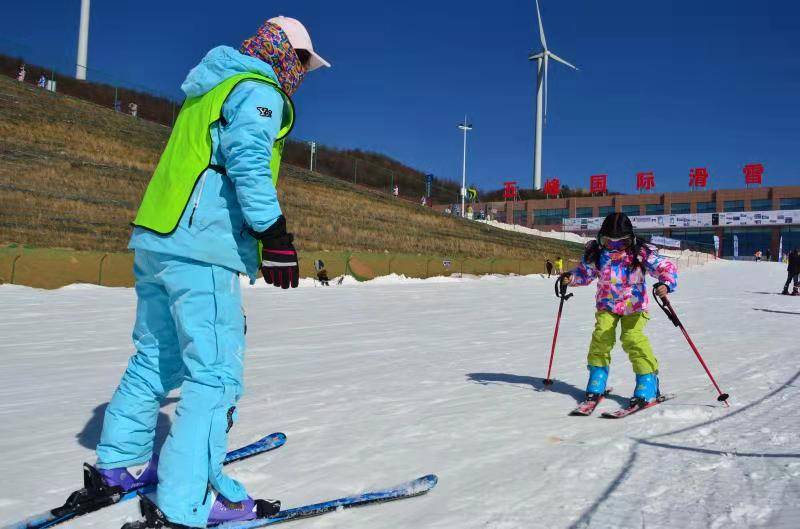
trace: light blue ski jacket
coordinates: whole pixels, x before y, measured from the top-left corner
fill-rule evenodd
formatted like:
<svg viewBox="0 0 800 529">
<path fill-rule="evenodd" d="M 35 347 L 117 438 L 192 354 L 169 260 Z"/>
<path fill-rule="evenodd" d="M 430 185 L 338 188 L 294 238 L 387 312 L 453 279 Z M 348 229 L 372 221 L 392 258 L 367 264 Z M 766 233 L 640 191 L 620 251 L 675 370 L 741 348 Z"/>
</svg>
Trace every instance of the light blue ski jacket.
<svg viewBox="0 0 800 529">
<path fill-rule="evenodd" d="M 256 243 L 247 229 L 262 232 L 272 225 L 281 213 L 270 169 L 272 147 L 281 125 L 284 103 L 279 91 L 264 83 L 244 81 L 231 92 L 222 109 L 223 120 L 211 126 L 212 148 L 211 165 L 225 167 L 225 174 L 212 168 L 207 169 L 198 182 L 175 231 L 168 235 L 160 235 L 143 228 L 135 227 L 128 247 L 182 257 L 231 269 L 249 275 L 254 282 L 260 260 L 257 254 Z M 211 50 L 189 73 L 181 88 L 188 98 L 201 96 L 229 77 L 241 73 L 252 72 L 278 80 L 270 64 L 240 53 L 229 46 L 220 46 Z"/>
</svg>

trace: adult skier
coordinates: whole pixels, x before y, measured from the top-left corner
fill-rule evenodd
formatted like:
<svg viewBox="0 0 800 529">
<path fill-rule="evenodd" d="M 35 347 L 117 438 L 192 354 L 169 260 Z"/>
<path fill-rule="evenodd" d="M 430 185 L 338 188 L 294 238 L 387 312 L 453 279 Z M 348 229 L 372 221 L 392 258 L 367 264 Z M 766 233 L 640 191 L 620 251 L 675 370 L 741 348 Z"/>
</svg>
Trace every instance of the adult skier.
<svg viewBox="0 0 800 529">
<path fill-rule="evenodd" d="M 647 311 L 649 302 L 644 274 L 654 276 L 660 283 L 655 293 L 661 298 L 677 288 L 677 268 L 672 262 L 659 255 L 655 247 L 646 244 L 635 235 L 630 219 L 624 213 L 612 213 L 605 218 L 596 240 L 588 243 L 581 263 L 573 270 L 561 275 L 562 284 L 572 286 L 585 286 L 598 279 L 596 299 L 596 323 L 589 348 L 588 361 L 589 378 L 586 391 L 587 401 L 596 400 L 605 393 L 609 373 L 612 350 L 616 340 L 616 326 L 621 325 L 620 341 L 630 360 L 637 381 L 631 402 L 632 406 L 652 402 L 659 396 L 658 363 L 644 329 L 650 317 Z"/>
<path fill-rule="evenodd" d="M 800 248 L 796 248 L 788 254 L 787 279 L 782 292 L 783 295 L 789 295 L 789 286 L 793 281 L 793 290 L 791 295 L 800 296 Z"/>
<path fill-rule="evenodd" d="M 224 45 L 213 49 L 189 73 L 181 88 L 188 96 L 138 210 L 129 247 L 135 250 L 134 269 L 138 302 L 133 337 L 136 350 L 106 411 L 100 443 L 97 448 L 97 467 L 106 485 L 124 490 L 158 482 L 157 502 L 164 527 L 198 527 L 269 515 L 279 509 L 279 501 L 252 500 L 243 485 L 222 473 L 222 462 L 227 448 L 227 434 L 237 419 L 236 404 L 243 392 L 243 367 L 245 340 L 239 273 L 248 274 L 254 283 L 259 264 L 266 283 L 285 289 L 298 286 L 298 260 L 275 190 L 284 139 L 293 126 L 294 114 L 291 97 L 310 70 L 330 65 L 314 52 L 309 34 L 299 21 L 285 16 L 269 19 L 238 50 Z M 172 428 L 158 458 L 153 452 L 154 432 L 160 404 L 171 389 L 181 387 L 181 397 Z"/>
</svg>

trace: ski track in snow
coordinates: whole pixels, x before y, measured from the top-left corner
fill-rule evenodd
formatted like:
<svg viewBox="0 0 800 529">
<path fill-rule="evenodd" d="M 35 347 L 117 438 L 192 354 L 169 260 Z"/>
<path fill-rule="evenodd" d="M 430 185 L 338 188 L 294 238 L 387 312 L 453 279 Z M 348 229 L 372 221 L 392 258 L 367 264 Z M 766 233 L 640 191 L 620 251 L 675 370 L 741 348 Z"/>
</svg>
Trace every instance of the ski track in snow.
<svg viewBox="0 0 800 529">
<path fill-rule="evenodd" d="M 288 443 L 280 450 L 228 467 L 254 496 L 280 498 L 287 507 L 394 484 L 429 473 L 439 474 L 439 486 L 426 496 L 297 522 L 304 528 L 519 528 L 610 529 L 800 527 L 800 423 L 796 406 L 800 385 L 800 299 L 776 295 L 785 278 L 785 264 L 721 262 L 683 272 L 673 303 L 722 388 L 731 394 L 731 408 L 716 403 L 714 389 L 680 333 L 654 305 L 648 331 L 661 363 L 662 389 L 679 397 L 621 421 L 599 419 L 599 413 L 624 403 L 632 390 L 633 376 L 623 350 L 616 346 L 611 374 L 614 393 L 591 418 L 568 417 L 586 383 L 585 356 L 593 321 L 595 287 L 574 289 L 575 297 L 565 304 L 551 391 L 542 391 L 557 305 L 550 280 L 532 277 L 495 277 L 485 280 L 403 281 L 398 278 L 329 288 L 305 288 L 290 292 L 259 288 L 244 290 L 248 321 L 247 391 L 239 406 L 240 420 L 230 434 L 231 448 L 278 430 L 288 434 Z M 6 285 L 0 287 L 0 418 L 3 479 L 0 483 L 0 526 L 59 504 L 81 483 L 81 461 L 92 461 L 105 407 L 127 362 L 136 300 L 133 290 L 80 285 L 49 291 Z M 136 502 L 128 502 L 65 524 L 65 528 L 115 528 L 138 515 Z M 173 394 L 162 409 L 158 437 L 165 436 L 177 396 Z"/>
</svg>

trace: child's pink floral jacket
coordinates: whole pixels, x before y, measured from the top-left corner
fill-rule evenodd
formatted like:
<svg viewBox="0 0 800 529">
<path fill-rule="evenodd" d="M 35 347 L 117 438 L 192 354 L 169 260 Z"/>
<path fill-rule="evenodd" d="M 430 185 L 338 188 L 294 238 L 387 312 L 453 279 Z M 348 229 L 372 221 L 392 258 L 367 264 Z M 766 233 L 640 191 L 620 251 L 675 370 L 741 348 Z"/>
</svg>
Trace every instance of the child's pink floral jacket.
<svg viewBox="0 0 800 529">
<path fill-rule="evenodd" d="M 606 311 L 621 315 L 627 315 L 647 311 L 649 304 L 649 299 L 644 275 L 640 267 L 631 268 L 633 254 L 631 250 L 613 251 L 602 249 L 598 267 L 584 258 L 579 266 L 572 270 L 571 286 L 587 286 L 595 279 L 599 280 L 596 297 L 596 306 L 598 311 Z M 648 274 L 666 284 L 671 292 L 677 288 L 677 268 L 675 264 L 657 253 L 657 249 L 644 245 L 641 250 L 639 259 Z"/>
</svg>

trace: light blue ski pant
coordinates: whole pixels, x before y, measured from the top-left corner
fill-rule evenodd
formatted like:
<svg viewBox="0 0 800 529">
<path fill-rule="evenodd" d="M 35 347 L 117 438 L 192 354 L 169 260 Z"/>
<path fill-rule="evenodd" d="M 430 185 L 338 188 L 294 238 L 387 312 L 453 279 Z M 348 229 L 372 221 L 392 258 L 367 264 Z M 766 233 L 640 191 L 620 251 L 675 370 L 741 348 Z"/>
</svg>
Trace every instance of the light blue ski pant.
<svg viewBox="0 0 800 529">
<path fill-rule="evenodd" d="M 241 501 L 248 496 L 243 486 L 222 473 L 222 464 L 227 448 L 227 434 L 235 419 L 235 404 L 243 392 L 244 323 L 238 274 L 229 269 L 184 258 L 137 249 L 134 264 L 138 300 L 133 339 L 136 350 L 106 411 L 101 439 L 97 448 L 98 466 L 105 469 L 146 463 L 153 454 L 154 435 L 160 405 L 171 389 L 181 387 L 181 397 L 169 435 L 161 451 L 158 472 L 157 503 L 170 521 L 194 527 L 205 527 L 213 501 L 209 486 L 231 501 Z"/>
</svg>

